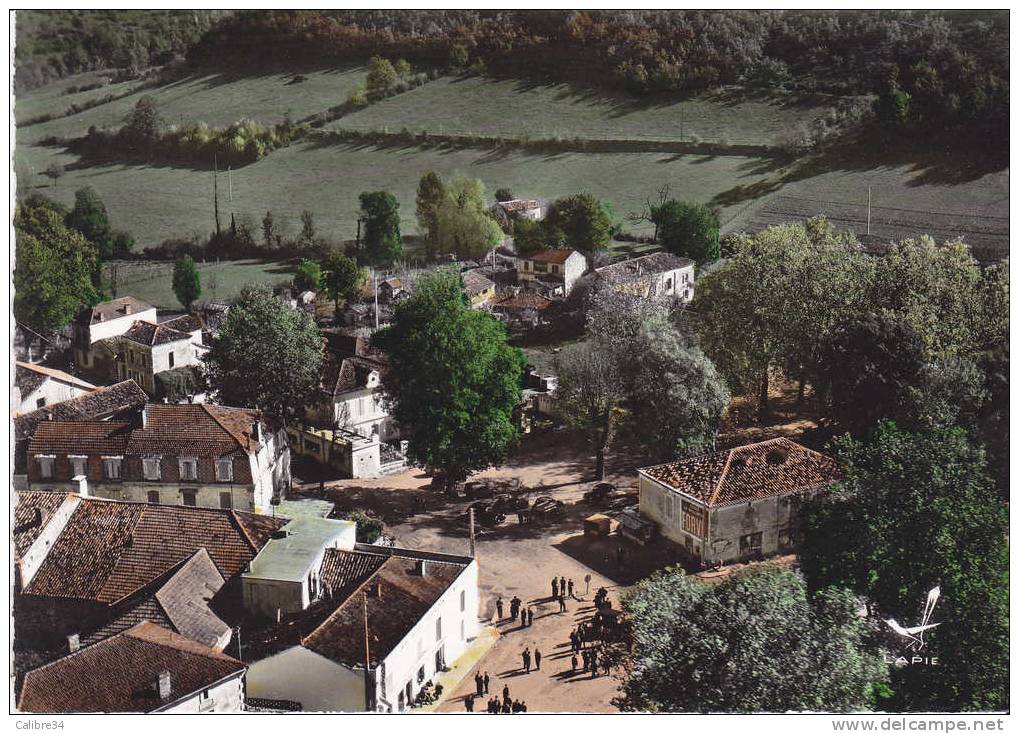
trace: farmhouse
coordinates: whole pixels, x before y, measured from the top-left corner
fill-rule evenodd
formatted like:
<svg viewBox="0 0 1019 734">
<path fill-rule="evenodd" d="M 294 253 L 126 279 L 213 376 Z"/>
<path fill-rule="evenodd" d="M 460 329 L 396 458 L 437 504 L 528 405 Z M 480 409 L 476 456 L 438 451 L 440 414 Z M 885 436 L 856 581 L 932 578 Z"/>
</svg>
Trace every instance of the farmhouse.
<svg viewBox="0 0 1019 734">
<path fill-rule="evenodd" d="M 98 497 L 163 504 L 268 511 L 271 501 L 282 496 L 290 484 L 290 455 L 284 428 L 279 422 L 253 410 L 207 404 L 179 405 L 146 404 L 136 421 L 47 421 L 40 424 L 29 443 L 27 469 L 31 488 L 64 492 L 83 483 Z"/>
<path fill-rule="evenodd" d="M 113 637 L 30 672 L 26 676 L 17 706 L 20 711 L 40 713 L 143 713 L 162 712 L 185 713 L 214 712 L 238 712 L 243 710 L 245 663 L 148 622 L 142 622 Z"/>
<path fill-rule="evenodd" d="M 204 349 L 201 322 L 195 316 L 185 315 L 158 324 L 137 320 L 122 335 L 105 340 L 109 349 L 114 355 L 117 380 L 133 379 L 152 396 L 157 393 L 157 375 L 171 370 L 188 368 L 197 369 L 201 366 L 200 356 Z"/>
<path fill-rule="evenodd" d="M 105 374 L 115 371 L 115 366 L 106 363 L 113 355 L 106 350 L 97 350 L 96 345 L 104 340 L 121 335 L 131 328 L 137 320 L 154 324 L 158 321 L 156 307 L 131 296 L 125 296 L 95 306 L 80 313 L 73 322 L 73 342 L 76 364 L 80 369 Z"/>
<path fill-rule="evenodd" d="M 587 268 L 587 260 L 583 254 L 574 249 L 551 249 L 537 252 L 530 255 L 522 256 L 518 259 L 517 274 L 518 282 L 531 289 L 548 290 L 548 295 L 567 296 L 578 279 L 583 275 Z"/>
<path fill-rule="evenodd" d="M 522 220 L 539 221 L 544 219 L 548 212 L 548 206 L 546 202 L 536 199 L 515 199 L 495 203 L 491 210 L 493 215 L 504 224 L 514 220 Z"/>
<path fill-rule="evenodd" d="M 12 408 L 15 415 L 35 410 L 57 402 L 68 400 L 96 389 L 96 386 L 60 370 L 21 361 L 16 361 L 14 389 L 12 395 Z"/>
<path fill-rule="evenodd" d="M 496 291 L 496 284 L 482 273 L 475 270 L 468 270 L 462 273 L 462 277 L 464 284 L 464 289 L 472 308 L 476 308 L 491 301 L 495 297 Z"/>
<path fill-rule="evenodd" d="M 709 566 L 749 560 L 795 549 L 799 533 L 799 509 L 801 501 L 839 479 L 838 467 L 831 458 L 782 437 L 728 450 L 638 470 L 639 480 L 639 508 L 641 515 L 657 524 L 661 535 L 683 547 L 691 558 Z"/>
<path fill-rule="evenodd" d="M 695 262 L 663 251 L 625 260 L 603 267 L 595 269 L 596 278 L 617 291 L 643 297 L 673 297 L 684 303 L 688 303 L 693 299 Z"/>
<path fill-rule="evenodd" d="M 388 371 L 388 364 L 383 354 L 364 351 L 360 354 L 343 356 L 332 353 L 327 354 L 323 366 L 322 388 L 323 395 L 319 405 L 312 412 L 312 416 L 317 420 L 367 438 L 376 438 L 383 442 L 399 440 L 399 428 L 389 415 L 384 399 L 383 381 Z"/>
<path fill-rule="evenodd" d="M 248 695 L 262 698 L 298 701 L 306 711 L 405 711 L 428 681 L 462 655 L 479 630 L 477 562 L 474 558 L 396 548 L 356 544 L 351 550 L 331 548 L 325 552 L 320 572 L 321 598 L 302 618 L 311 627 L 291 646 L 252 664 L 247 681 Z"/>
</svg>

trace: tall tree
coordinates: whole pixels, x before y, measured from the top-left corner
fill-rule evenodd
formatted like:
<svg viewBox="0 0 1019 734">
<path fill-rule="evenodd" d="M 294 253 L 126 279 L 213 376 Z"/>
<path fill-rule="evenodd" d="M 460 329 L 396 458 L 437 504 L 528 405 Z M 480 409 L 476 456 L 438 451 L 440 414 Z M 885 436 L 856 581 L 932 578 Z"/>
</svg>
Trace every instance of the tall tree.
<svg viewBox="0 0 1019 734">
<path fill-rule="evenodd" d="M 299 237 L 302 244 L 309 245 L 314 242 L 316 234 L 316 230 L 313 213 L 309 210 L 302 210 L 300 217 L 302 225 Z"/>
<path fill-rule="evenodd" d="M 79 232 L 95 246 L 101 259 L 106 260 L 114 255 L 113 234 L 105 204 L 99 194 L 90 186 L 86 186 L 75 192 L 75 207 L 67 214 L 66 221 L 67 226 Z"/>
<path fill-rule="evenodd" d="M 366 83 L 368 95 L 372 98 L 376 99 L 387 96 L 391 92 L 399 77 L 398 73 L 392 63 L 387 59 L 377 56 L 373 56 L 369 59 Z"/>
<path fill-rule="evenodd" d="M 65 226 L 61 209 L 41 199 L 30 199 L 18 206 L 15 217 L 15 266 L 13 275 L 14 297 L 14 316 L 20 322 L 37 331 L 49 331 L 61 329 L 82 309 L 100 302 L 100 295 L 94 284 L 97 278 L 99 259 L 94 245 L 78 232 Z"/>
<path fill-rule="evenodd" d="M 392 324 L 376 335 L 375 343 L 389 354 L 391 377 L 386 386 L 394 418 L 409 432 L 411 459 L 439 472 L 448 481 L 462 481 L 472 472 L 503 462 L 520 437 L 513 414 L 520 402 L 523 359 L 518 349 L 508 344 L 505 328 L 488 314 L 470 309 L 462 292 L 459 273 L 443 270 L 419 279 L 413 296 L 397 306 Z"/>
<path fill-rule="evenodd" d="M 583 193 L 556 200 L 551 206 L 547 216 L 548 228 L 559 231 L 567 246 L 588 253 L 604 250 L 611 238 L 613 225 L 611 213 L 605 204 L 589 194 Z"/>
<path fill-rule="evenodd" d="M 356 261 L 340 253 L 332 253 L 323 264 L 322 285 L 326 292 L 334 302 L 335 315 L 339 318 L 341 301 L 350 298 L 359 292 L 366 282 L 367 274 L 366 270 L 358 265 Z"/>
<path fill-rule="evenodd" d="M 367 261 L 374 265 L 390 265 L 402 256 L 402 238 L 400 230 L 399 202 L 393 194 L 383 191 L 361 193 L 359 200 L 361 207 L 360 215 L 364 223 L 363 247 Z"/>
<path fill-rule="evenodd" d="M 319 384 L 323 350 L 322 337 L 312 317 L 302 310 L 289 308 L 283 301 L 275 296 L 268 285 L 260 284 L 245 288 L 229 311 L 225 324 L 203 359 L 207 370 L 207 380 L 221 403 L 243 407 L 259 407 L 285 420 L 297 415 L 314 400 Z"/>
<path fill-rule="evenodd" d="M 193 260 L 190 255 L 186 255 L 175 263 L 172 281 L 173 290 L 178 300 L 185 309 L 190 312 L 194 303 L 201 295 L 201 285 L 200 274 Z"/>
<path fill-rule="evenodd" d="M 427 171 L 421 178 L 418 185 L 416 201 L 416 215 L 419 228 L 425 238 L 429 251 L 434 254 L 437 240 L 438 220 L 438 209 L 445 196 L 445 187 L 440 176 L 433 171 Z"/>
<path fill-rule="evenodd" d="M 162 131 L 163 121 L 153 97 L 146 95 L 139 99 L 126 121 L 123 133 L 129 146 L 146 150 L 156 143 Z"/>
<path fill-rule="evenodd" d="M 811 587 L 843 586 L 863 596 L 880 619 L 915 619 L 932 587 L 940 586 L 939 618 L 946 622 L 928 633 L 928 655 L 940 658 L 942 665 L 893 667 L 894 710 L 916 711 L 1003 710 L 1008 708 L 1009 644 L 1008 599 L 1008 510 L 996 500 L 982 450 L 971 445 L 961 428 L 912 434 L 885 422 L 863 443 L 844 436 L 831 445 L 846 479 L 806 506 L 804 516 L 806 532 L 801 551 L 802 568 Z"/>
<path fill-rule="evenodd" d="M 312 291 L 317 291 L 322 287 L 323 279 L 323 273 L 320 264 L 312 260 L 304 259 L 300 263 L 295 271 L 294 280 L 294 286 L 299 291 L 311 290 Z"/>
<path fill-rule="evenodd" d="M 706 206 L 669 199 L 657 212 L 655 221 L 658 240 L 666 250 L 680 256 L 692 259 L 700 266 L 716 261 L 720 256 L 719 233 L 719 222 L 716 214 Z"/>
<path fill-rule="evenodd" d="M 886 687 L 887 672 L 864 619 L 858 617 L 856 599 L 845 590 L 827 589 L 808 595 L 803 579 L 787 569 L 764 566 L 737 572 L 718 584 L 708 584 L 686 575 L 682 570 L 667 570 L 639 583 L 622 601 L 631 629 L 627 676 L 619 703 L 624 710 L 662 712 L 765 712 L 814 711 L 849 712 L 867 710 Z"/>
<path fill-rule="evenodd" d="M 477 179 L 458 178 L 448 185 L 436 212 L 436 228 L 435 241 L 437 246 L 463 259 L 470 259 L 482 257 L 503 240 L 503 234 L 501 228 L 485 207 L 485 192 L 483 183 Z"/>
</svg>

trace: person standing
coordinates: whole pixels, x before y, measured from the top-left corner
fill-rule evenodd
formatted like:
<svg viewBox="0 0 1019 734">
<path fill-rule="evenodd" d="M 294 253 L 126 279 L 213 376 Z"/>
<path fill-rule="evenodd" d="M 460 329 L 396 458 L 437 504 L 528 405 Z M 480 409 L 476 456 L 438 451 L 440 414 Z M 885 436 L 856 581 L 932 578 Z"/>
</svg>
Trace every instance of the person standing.
<svg viewBox="0 0 1019 734">
<path fill-rule="evenodd" d="M 607 676 L 611 674 L 611 661 L 607 655 L 603 654 L 602 659 L 604 674 Z"/>
<path fill-rule="evenodd" d="M 507 683 L 503 689 L 502 693 L 504 702 L 510 702 L 510 690 Z"/>
<path fill-rule="evenodd" d="M 571 658 L 571 671 L 574 675 L 577 671 L 578 659 L 575 651 Z"/>
<path fill-rule="evenodd" d="M 591 679 L 597 677 L 598 673 L 598 655 L 596 650 L 591 650 Z"/>
<path fill-rule="evenodd" d="M 501 621 L 503 617 L 504 609 L 503 602 L 501 596 L 496 600 L 496 605 L 498 620 Z"/>
<path fill-rule="evenodd" d="M 560 612 L 564 612 L 566 611 L 566 607 L 565 596 L 560 596 L 558 600 L 559 602 Z"/>
<path fill-rule="evenodd" d="M 490 685 L 490 679 L 489 675 L 486 670 L 484 674 L 483 679 L 484 694 L 488 694 Z"/>
<path fill-rule="evenodd" d="M 574 583 L 572 579 L 568 579 L 567 585 L 568 589 L 568 594 L 572 599 L 574 596 Z"/>
<path fill-rule="evenodd" d="M 551 583 L 552 595 L 553 599 L 558 597 L 558 581 L 556 577 L 553 577 Z"/>
<path fill-rule="evenodd" d="M 476 686 L 476 694 L 479 696 L 483 695 L 484 691 L 484 684 L 480 672 L 475 675 L 474 679 Z"/>
<path fill-rule="evenodd" d="M 560 588 L 560 595 L 565 597 L 566 591 L 566 579 L 564 576 L 560 578 L 559 584 Z"/>
<path fill-rule="evenodd" d="M 531 654 L 529 648 L 525 648 L 522 654 L 522 658 L 523 668 L 525 673 L 529 673 L 531 665 Z"/>
<path fill-rule="evenodd" d="M 527 612 L 528 620 L 528 626 L 532 626 L 533 622 L 533 608 L 529 608 Z"/>
<path fill-rule="evenodd" d="M 536 671 L 540 669 L 540 665 L 542 656 L 540 650 L 536 649 L 534 653 L 535 667 Z"/>
<path fill-rule="evenodd" d="M 468 713 L 472 713 L 474 708 L 474 694 L 468 694 L 464 700 L 465 708 Z"/>
</svg>

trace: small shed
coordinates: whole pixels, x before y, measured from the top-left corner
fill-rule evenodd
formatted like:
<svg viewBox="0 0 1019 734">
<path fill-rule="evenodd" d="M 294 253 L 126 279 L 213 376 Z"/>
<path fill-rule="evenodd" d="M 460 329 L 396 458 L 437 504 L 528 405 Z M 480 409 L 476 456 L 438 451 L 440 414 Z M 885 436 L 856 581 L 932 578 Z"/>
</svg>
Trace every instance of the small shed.
<svg viewBox="0 0 1019 734">
<path fill-rule="evenodd" d="M 606 515 L 600 513 L 596 513 L 585 518 L 584 523 L 584 532 L 585 536 L 597 537 L 602 536 L 608 536 L 620 524 Z"/>
</svg>

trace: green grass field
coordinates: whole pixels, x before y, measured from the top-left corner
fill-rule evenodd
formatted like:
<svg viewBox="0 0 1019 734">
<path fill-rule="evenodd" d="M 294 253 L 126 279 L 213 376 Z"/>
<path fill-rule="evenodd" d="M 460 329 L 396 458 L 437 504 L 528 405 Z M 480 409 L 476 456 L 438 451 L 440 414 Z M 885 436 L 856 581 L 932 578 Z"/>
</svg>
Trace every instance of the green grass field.
<svg viewBox="0 0 1019 734">
<path fill-rule="evenodd" d="M 817 103 L 798 104 L 788 99 L 730 100 L 723 94 L 703 95 L 687 99 L 672 97 L 643 103 L 630 97 L 593 92 L 563 84 L 538 85 L 518 80 L 496 80 L 480 77 L 451 78 L 442 77 L 410 91 L 382 101 L 330 124 L 335 129 L 380 130 L 386 127 L 393 132 L 405 127 L 414 132 L 496 135 L 535 138 L 571 138 L 685 141 L 697 138 L 703 141 L 724 141 L 733 145 L 772 145 L 828 110 L 828 105 Z"/>
<path fill-rule="evenodd" d="M 228 301 L 238 294 L 245 285 L 255 282 L 281 283 L 290 280 L 292 275 L 286 263 L 269 263 L 251 260 L 215 262 L 198 263 L 202 288 L 201 301 Z M 105 264 L 104 281 L 108 282 L 111 269 L 117 268 L 117 295 L 130 294 L 161 309 L 176 310 L 182 308 L 172 290 L 172 275 L 173 263 L 146 261 L 123 261 Z"/>
</svg>

